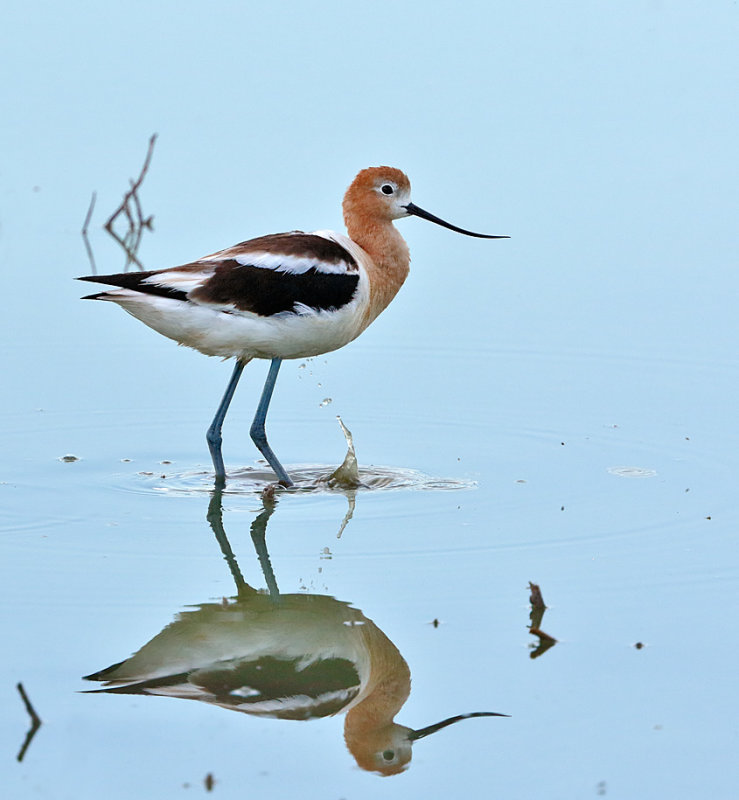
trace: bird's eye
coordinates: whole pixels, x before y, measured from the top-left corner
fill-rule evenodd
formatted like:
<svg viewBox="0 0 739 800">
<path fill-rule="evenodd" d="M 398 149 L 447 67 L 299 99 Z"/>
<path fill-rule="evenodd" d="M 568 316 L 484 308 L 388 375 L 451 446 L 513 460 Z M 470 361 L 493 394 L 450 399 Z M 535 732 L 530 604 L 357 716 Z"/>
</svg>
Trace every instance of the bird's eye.
<svg viewBox="0 0 739 800">
<path fill-rule="evenodd" d="M 394 190 L 392 186 L 388 184 L 384 184 L 383 186 L 382 184 L 381 190 L 384 194 L 388 195 L 392 194 Z"/>
<path fill-rule="evenodd" d="M 392 761 L 395 757 L 395 752 L 392 750 L 385 750 L 387 751 L 383 751 L 382 756 L 385 761 Z"/>
</svg>

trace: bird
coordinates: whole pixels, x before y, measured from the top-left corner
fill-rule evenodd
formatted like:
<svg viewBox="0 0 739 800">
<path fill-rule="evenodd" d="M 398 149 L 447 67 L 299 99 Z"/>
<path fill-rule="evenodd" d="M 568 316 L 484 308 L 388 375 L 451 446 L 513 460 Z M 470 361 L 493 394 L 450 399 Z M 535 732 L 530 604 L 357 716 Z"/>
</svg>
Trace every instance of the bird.
<svg viewBox="0 0 739 800">
<path fill-rule="evenodd" d="M 206 436 L 215 474 L 215 488 L 225 487 L 226 474 L 222 451 L 222 426 L 245 365 L 254 358 L 270 360 L 269 370 L 250 430 L 251 438 L 274 472 L 280 485 L 289 489 L 295 485 L 268 443 L 265 428 L 266 416 L 282 360 L 312 357 L 339 349 L 358 337 L 391 302 L 409 274 L 410 249 L 392 222 L 413 215 L 459 233 L 484 239 L 505 239 L 510 237 L 476 233 L 453 225 L 410 202 L 410 182 L 405 173 L 395 167 L 381 166 L 361 169 L 347 189 L 341 206 L 348 235 L 328 230 L 286 232 L 256 237 L 177 267 L 156 270 L 83 276 L 78 279 L 116 287 L 81 298 L 113 302 L 154 330 L 205 355 L 236 359 L 234 369 Z"/>
</svg>

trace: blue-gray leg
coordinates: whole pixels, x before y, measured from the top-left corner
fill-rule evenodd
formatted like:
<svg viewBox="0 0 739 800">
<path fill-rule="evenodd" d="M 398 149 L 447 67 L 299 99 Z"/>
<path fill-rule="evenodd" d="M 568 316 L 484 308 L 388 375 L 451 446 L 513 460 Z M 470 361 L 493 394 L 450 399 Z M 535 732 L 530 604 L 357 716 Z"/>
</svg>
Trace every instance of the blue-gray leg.
<svg viewBox="0 0 739 800">
<path fill-rule="evenodd" d="M 288 488 L 294 485 L 267 442 L 265 430 L 265 419 L 281 363 L 282 359 L 274 358 L 272 360 L 261 398 L 250 431 L 251 437 L 257 447 L 263 455 L 276 474 L 280 484 Z"/>
<path fill-rule="evenodd" d="M 221 449 L 222 438 L 221 433 L 222 425 L 239 380 L 243 371 L 246 362 L 237 359 L 235 367 L 224 395 L 206 435 L 209 448 L 215 471 L 215 487 L 221 490 L 225 485 L 225 469 Z"/>
</svg>

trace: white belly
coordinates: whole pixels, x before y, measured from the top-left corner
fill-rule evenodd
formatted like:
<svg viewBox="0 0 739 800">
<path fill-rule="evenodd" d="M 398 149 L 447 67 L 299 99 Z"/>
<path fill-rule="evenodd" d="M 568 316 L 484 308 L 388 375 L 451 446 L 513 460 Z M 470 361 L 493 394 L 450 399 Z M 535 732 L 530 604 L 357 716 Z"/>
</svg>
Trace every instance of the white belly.
<svg viewBox="0 0 739 800">
<path fill-rule="evenodd" d="M 153 329 L 167 337 L 207 355 L 224 357 L 276 359 L 290 359 L 310 357 L 338 349 L 354 339 L 364 330 L 368 292 L 360 291 L 353 301 L 337 310 L 323 311 L 305 309 L 303 313 L 284 313 L 264 318 L 248 312 L 229 312 L 198 304 L 121 289 L 109 292 L 105 299 L 116 302 L 129 313 Z"/>
</svg>

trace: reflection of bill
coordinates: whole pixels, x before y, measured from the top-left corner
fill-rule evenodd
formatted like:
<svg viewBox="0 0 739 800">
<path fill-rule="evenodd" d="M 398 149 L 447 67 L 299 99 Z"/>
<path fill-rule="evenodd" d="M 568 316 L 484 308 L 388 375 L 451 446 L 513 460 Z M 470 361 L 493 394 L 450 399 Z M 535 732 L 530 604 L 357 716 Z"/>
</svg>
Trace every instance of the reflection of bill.
<svg viewBox="0 0 739 800">
<path fill-rule="evenodd" d="M 239 590 L 237 597 L 218 603 L 201 604 L 178 614 L 177 618 L 129 659 L 90 675 L 86 679 L 106 682 L 102 692 L 167 696 L 198 700 L 256 716 L 301 721 L 345 712 L 345 742 L 360 767 L 387 775 L 401 772 L 411 759 L 412 742 L 457 721 L 474 716 L 501 716 L 485 712 L 457 716 L 416 731 L 392 721 L 410 694 L 410 670 L 396 647 L 373 622 L 347 603 L 323 595 L 279 594 L 264 545 L 264 530 L 272 508 L 263 512 L 251 528 L 270 591 L 259 592 L 244 582 L 223 533 L 219 496 L 211 502 L 209 520 L 230 563 Z"/>
</svg>

